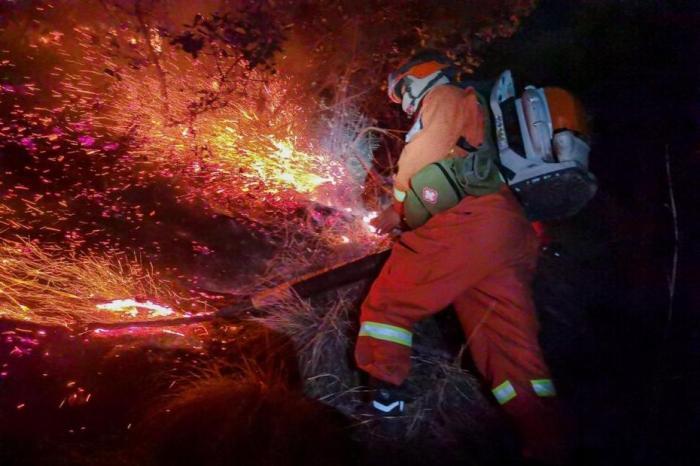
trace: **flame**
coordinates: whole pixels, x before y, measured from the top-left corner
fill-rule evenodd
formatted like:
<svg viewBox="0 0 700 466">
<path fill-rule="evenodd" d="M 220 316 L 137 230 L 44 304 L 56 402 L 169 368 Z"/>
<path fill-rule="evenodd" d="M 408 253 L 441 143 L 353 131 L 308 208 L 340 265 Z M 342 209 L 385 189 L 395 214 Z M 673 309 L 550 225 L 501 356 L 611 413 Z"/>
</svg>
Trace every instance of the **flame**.
<svg viewBox="0 0 700 466">
<path fill-rule="evenodd" d="M 201 54 L 196 59 L 165 39 L 158 28 L 132 29 L 121 26 L 121 13 L 116 16 L 103 16 L 65 31 L 66 36 L 51 44 L 58 56 L 69 58 L 52 69 L 50 90 L 57 105 L 43 106 L 31 116 L 26 111 L 22 116 L 34 123 L 40 120 L 45 123 L 28 125 L 23 121 L 7 128 L 33 128 L 14 135 L 29 151 L 43 150 L 46 140 L 57 145 L 66 139 L 83 151 L 104 152 L 110 146 L 117 156 L 129 151 L 120 163 L 131 164 L 140 181 L 152 179 L 151 172 L 177 181 L 181 199 L 207 204 L 215 211 L 234 216 L 239 213 L 263 225 L 278 222 L 279 214 L 257 219 L 260 214 L 287 209 L 291 212 L 320 197 L 325 204 L 347 206 L 347 198 L 357 199 L 358 183 L 352 176 L 343 155 L 325 145 L 329 129 L 320 130 L 318 102 L 303 93 L 292 77 L 250 69 L 245 61 L 228 60 L 216 54 Z M 115 138 L 128 139 L 122 146 L 111 146 Z M 152 66 L 135 66 L 135 56 Z M 37 92 L 27 84 L 23 89 L 28 92 Z M 131 185 L 133 180 L 123 179 L 122 184 Z M 106 216 L 114 215 L 106 205 Z"/>
<path fill-rule="evenodd" d="M 112 322 L 129 317 L 137 317 L 140 310 L 148 311 L 148 318 L 154 318 L 176 315 L 186 315 L 181 311 L 185 304 L 184 297 L 177 294 L 172 285 L 156 276 L 145 264 L 116 256 L 88 254 L 77 254 L 54 245 L 41 245 L 26 240 L 20 241 L 0 240 L 0 317 L 21 321 L 31 321 L 39 324 L 69 326 L 76 324 L 107 321 Z M 207 311 L 207 304 L 201 301 L 191 302 L 198 310 Z M 152 300 L 142 301 L 133 298 L 121 299 L 120 296 L 150 296 Z M 173 304 L 175 309 L 156 303 L 156 300 Z M 106 316 L 103 311 L 110 311 Z"/>
<path fill-rule="evenodd" d="M 133 187 L 149 187 L 163 179 L 171 180 L 178 202 L 208 206 L 212 211 L 243 219 L 250 228 L 281 228 L 300 232 L 304 238 L 314 238 L 323 247 L 351 244 L 345 251 L 373 248 L 380 239 L 361 217 L 365 212 L 360 203 L 361 182 L 348 169 L 346 147 L 352 146 L 361 127 L 346 132 L 346 124 L 325 125 L 316 101 L 301 94 L 291 77 L 252 70 L 243 62 L 230 68 L 218 66 L 232 63 L 215 55 L 200 54 L 196 59 L 174 46 L 157 28 L 137 29 L 121 26 L 122 19 L 113 16 L 90 19 L 90 25 L 80 24 L 52 35 L 41 53 L 55 53 L 57 63 L 49 70 L 37 69 L 37 75 L 23 83 L 0 85 L 0 93 L 15 110 L 1 117 L 0 137 L 19 144 L 34 157 L 42 156 L 63 168 L 75 162 L 73 154 L 94 156 L 99 162 L 85 176 L 107 182 L 66 188 L 49 171 L 39 174 L 43 189 L 5 182 L 0 210 L 0 229 L 34 237 L 46 231 L 68 244 L 70 250 L 81 250 L 87 244 L 96 245 L 96 256 L 69 257 L 63 249 L 54 252 L 61 262 L 31 245 L 32 261 L 16 252 L 17 248 L 0 244 L 0 316 L 64 325 L 80 322 L 127 319 L 147 310 L 152 316 L 180 314 L 183 306 L 162 285 L 154 286 L 158 274 L 136 274 L 120 266 L 123 249 L 118 232 L 109 230 L 111 217 L 137 228 L 155 214 L 121 193 Z M 101 218 L 84 222 L 72 201 L 79 198 L 95 207 Z M 351 134 L 343 144 L 328 145 L 328 132 Z M 10 60 L 1 59 L 0 69 L 15 66 Z M 146 296 L 154 300 L 142 302 L 124 296 Z M 344 210 L 329 209 L 313 210 L 318 204 Z M 159 306 L 158 301 L 173 305 L 173 309 Z M 45 71 L 52 79 L 41 79 Z M 63 231 L 60 221 L 70 226 Z M 197 105 L 207 103 L 202 111 Z"/>
<path fill-rule="evenodd" d="M 324 183 L 332 183 L 334 179 L 332 172 L 337 166 L 329 157 L 298 149 L 293 136 L 288 135 L 284 138 L 277 138 L 271 135 L 253 135 L 246 138 L 241 137 L 230 126 L 226 126 L 223 130 L 210 139 L 212 148 L 219 154 L 219 159 L 224 167 L 242 170 L 244 186 L 251 190 L 252 184 L 262 184 L 262 189 L 269 194 L 276 194 L 285 190 L 290 190 L 303 194 L 311 193 Z"/>
<path fill-rule="evenodd" d="M 150 301 L 140 302 L 134 299 L 118 299 L 107 303 L 95 305 L 97 310 L 105 310 L 113 312 L 124 313 L 132 317 L 138 317 L 138 308 L 149 310 L 149 317 L 163 317 L 175 314 L 171 308 L 156 304 Z"/>
</svg>

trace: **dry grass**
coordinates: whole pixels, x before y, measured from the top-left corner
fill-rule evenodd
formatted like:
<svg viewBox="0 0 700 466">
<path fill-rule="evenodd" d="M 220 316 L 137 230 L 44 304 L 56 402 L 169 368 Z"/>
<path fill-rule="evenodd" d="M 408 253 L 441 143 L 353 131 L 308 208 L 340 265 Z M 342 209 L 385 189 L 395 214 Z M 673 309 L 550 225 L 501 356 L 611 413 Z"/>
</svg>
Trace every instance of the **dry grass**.
<svg viewBox="0 0 700 466">
<path fill-rule="evenodd" d="M 267 307 L 265 316 L 256 320 L 274 331 L 283 333 L 291 339 L 295 347 L 306 394 L 337 409 L 357 422 L 357 437 L 370 448 L 385 448 L 387 441 L 419 443 L 429 448 L 450 449 L 445 461 L 468 461 L 477 457 L 473 451 L 481 449 L 481 457 L 495 443 L 492 434 L 500 427 L 497 412 L 484 396 L 479 382 L 460 366 L 457 355 L 446 349 L 444 338 L 436 321 L 430 319 L 417 326 L 412 373 L 406 385 L 412 402 L 408 404 L 406 415 L 392 420 L 394 427 L 387 433 L 381 420 L 361 414 L 361 407 L 367 402 L 368 388 L 362 385 L 363 377 L 355 367 L 352 355 L 357 330 L 358 308 L 368 282 L 331 292 L 313 301 L 289 298 Z"/>
<path fill-rule="evenodd" d="M 300 371 L 305 382 L 304 391 L 310 396 L 336 406 L 346 399 L 352 404 L 352 395 L 359 387 L 359 375 L 351 365 L 352 336 L 356 327 L 353 315 L 357 305 L 357 287 L 337 293 L 335 302 L 328 302 L 320 306 L 294 296 L 268 307 L 266 316 L 255 319 L 266 327 L 289 337 L 295 346 Z"/>
<path fill-rule="evenodd" d="M 437 320 L 429 319 L 417 325 L 411 376 L 406 385 L 411 401 L 404 416 L 390 420 L 391 426 L 388 431 L 386 420 L 367 415 L 366 405 L 370 395 L 365 376 L 355 367 L 353 354 L 359 323 L 359 309 L 373 277 L 367 277 L 364 281 L 305 300 L 291 293 L 276 297 L 265 305 L 263 316 L 253 319 L 274 333 L 285 335 L 293 346 L 305 394 L 334 408 L 355 422 L 354 436 L 366 449 L 368 465 L 390 455 L 397 464 L 421 464 L 422 453 L 429 450 L 435 458 L 434 464 L 484 464 L 499 457 L 499 436 L 503 433 L 498 412 L 483 394 L 480 382 L 461 367 L 460 357 L 455 352 L 456 345 L 448 343 Z M 292 234 L 285 238 L 285 245 L 269 264 L 269 270 L 260 285 L 277 284 L 329 265 L 329 261 L 340 262 L 338 249 L 329 248 L 321 235 L 312 240 Z M 363 251 L 362 246 L 351 253 L 357 257 L 372 251 Z M 380 247 L 378 240 L 372 247 Z"/>
<path fill-rule="evenodd" d="M 119 311 L 100 310 L 97 306 L 117 300 L 135 299 L 141 302 L 151 301 L 172 308 L 174 313 L 178 313 L 177 307 L 183 300 L 170 285 L 159 279 L 154 272 L 137 261 L 114 257 L 104 257 L 91 254 L 78 254 L 53 246 L 41 246 L 33 242 L 21 239 L 14 241 L 4 240 L 0 242 L 0 317 L 20 321 L 30 321 L 37 324 L 69 326 L 97 321 L 108 322 L 134 318 L 141 319 L 155 317 L 157 313 L 151 310 L 127 306 Z"/>
<path fill-rule="evenodd" d="M 408 405 L 406 416 L 401 419 L 403 430 L 401 434 L 407 439 L 419 441 L 425 445 L 440 446 L 447 446 L 453 449 L 450 455 L 456 458 L 474 459 L 476 450 L 480 450 L 479 456 L 487 455 L 490 446 L 499 443 L 494 437 L 499 426 L 498 414 L 482 394 L 481 385 L 473 376 L 462 368 L 456 359 L 450 359 L 437 355 L 417 356 L 413 357 L 413 373 L 408 382 L 413 388 L 413 401 Z"/>
<path fill-rule="evenodd" d="M 354 453 L 346 423 L 338 414 L 326 406 L 303 397 L 302 393 L 263 367 L 249 363 L 236 366 L 217 366 L 203 371 L 153 410 L 139 430 L 146 444 L 141 464 L 170 465 L 252 465 L 267 464 L 280 466 L 305 464 L 309 466 L 330 464 L 345 465 L 353 464 Z"/>
</svg>

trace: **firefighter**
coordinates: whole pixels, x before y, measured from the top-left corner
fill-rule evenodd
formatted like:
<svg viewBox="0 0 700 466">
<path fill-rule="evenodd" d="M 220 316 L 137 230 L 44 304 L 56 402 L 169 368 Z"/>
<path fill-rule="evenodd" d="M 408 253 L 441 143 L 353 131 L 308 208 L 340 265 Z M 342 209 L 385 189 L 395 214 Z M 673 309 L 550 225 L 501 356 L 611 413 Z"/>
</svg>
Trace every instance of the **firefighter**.
<svg viewBox="0 0 700 466">
<path fill-rule="evenodd" d="M 553 465 L 562 462 L 565 454 L 556 390 L 538 343 L 538 326 L 531 290 L 539 247 L 538 240 L 520 205 L 498 174 L 487 106 L 475 88 L 453 85 L 454 65 L 439 53 L 428 51 L 418 54 L 389 76 L 388 89 L 389 97 L 415 119 L 399 159 L 394 185 L 394 204 L 375 219 L 374 225 L 381 234 L 394 231 L 407 221 L 414 229 L 403 232 L 393 246 L 392 252 L 361 307 L 361 325 L 355 353 L 357 365 L 370 376 L 377 390 L 370 406 L 380 415 L 400 415 L 405 408 L 402 385 L 409 374 L 413 325 L 453 304 L 461 323 L 472 358 L 496 400 L 511 420 L 521 441 L 523 457 Z M 428 166 L 435 168 L 446 160 L 457 164 L 465 174 L 457 179 L 425 179 L 423 173 Z M 448 191 L 462 190 L 463 197 L 452 207 L 438 213 L 429 207 L 439 204 Z"/>
</svg>

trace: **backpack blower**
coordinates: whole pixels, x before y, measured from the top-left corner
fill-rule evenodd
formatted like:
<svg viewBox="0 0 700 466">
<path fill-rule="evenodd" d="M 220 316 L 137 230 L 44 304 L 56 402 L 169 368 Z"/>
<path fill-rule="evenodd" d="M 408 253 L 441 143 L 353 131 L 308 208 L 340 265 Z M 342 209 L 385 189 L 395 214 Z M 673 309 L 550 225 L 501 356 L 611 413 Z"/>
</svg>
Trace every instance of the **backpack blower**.
<svg viewBox="0 0 700 466">
<path fill-rule="evenodd" d="M 495 83 L 464 82 L 454 84 L 462 88 L 475 87 L 481 105 L 487 110 L 484 115 L 486 134 L 483 144 L 477 148 L 461 145 L 462 138 L 455 143 L 468 153 L 465 157 L 448 158 L 428 165 L 411 178 L 411 187 L 404 202 L 405 221 L 412 230 L 425 223 L 430 217 L 454 206 L 466 195 L 480 196 L 496 192 L 503 182 L 507 183 L 522 205 L 529 220 L 543 221 L 561 219 L 575 215 L 590 201 L 597 191 L 596 177 L 588 171 L 588 157 L 590 150 L 587 140 L 588 131 L 585 113 L 581 104 L 572 94 L 562 88 L 526 86 L 520 96 L 516 94 L 511 72 L 504 71 Z"/>
<path fill-rule="evenodd" d="M 516 96 L 515 88 L 510 70 L 505 70 L 491 89 L 489 104 L 493 119 L 501 175 L 524 207 L 526 214 L 530 220 L 551 220 L 569 217 L 580 211 L 593 197 L 597 190 L 597 180 L 588 170 L 588 157 L 590 148 L 586 140 L 588 132 L 584 110 L 578 99 L 566 90 L 555 87 L 538 88 L 527 85 L 520 96 Z"/>
</svg>

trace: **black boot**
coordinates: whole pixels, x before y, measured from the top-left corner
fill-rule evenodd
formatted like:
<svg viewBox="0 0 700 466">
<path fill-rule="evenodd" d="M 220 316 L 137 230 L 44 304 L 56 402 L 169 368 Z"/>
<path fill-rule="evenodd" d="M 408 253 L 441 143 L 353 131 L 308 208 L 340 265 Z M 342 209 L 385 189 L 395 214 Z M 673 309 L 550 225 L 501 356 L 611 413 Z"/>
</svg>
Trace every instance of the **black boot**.
<svg viewBox="0 0 700 466">
<path fill-rule="evenodd" d="M 399 416 L 403 414 L 405 409 L 405 405 L 407 401 L 405 394 L 405 390 L 400 386 L 393 385 L 374 378 L 370 378 L 369 385 L 373 390 L 373 396 L 370 404 L 371 410 L 375 415 L 388 417 Z"/>
</svg>

